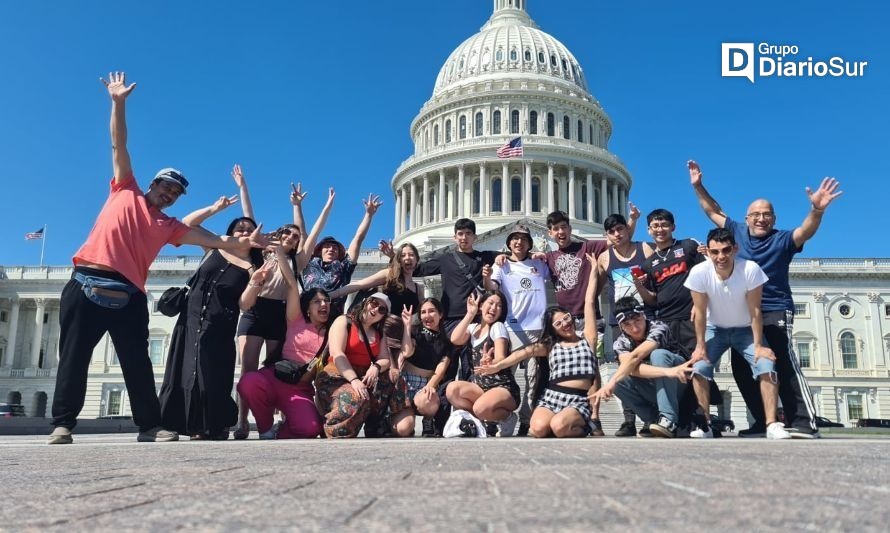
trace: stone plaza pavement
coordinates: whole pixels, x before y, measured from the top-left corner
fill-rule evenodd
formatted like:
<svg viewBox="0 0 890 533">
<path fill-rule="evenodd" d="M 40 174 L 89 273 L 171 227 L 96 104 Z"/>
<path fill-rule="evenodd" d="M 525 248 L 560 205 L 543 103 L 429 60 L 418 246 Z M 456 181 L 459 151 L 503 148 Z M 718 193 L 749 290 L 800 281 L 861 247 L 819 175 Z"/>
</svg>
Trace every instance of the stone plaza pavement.
<svg viewBox="0 0 890 533">
<path fill-rule="evenodd" d="M 816 441 L 773 441 L 727 437 L 710 441 L 617 438 L 564 440 L 506 439 L 452 439 L 181 442 L 138 444 L 134 435 L 75 435 L 75 445 L 46 446 L 43 437 L 0 437 L 0 530 L 223 530 L 496 531 L 708 530 L 747 531 L 755 530 L 886 531 L 890 520 L 890 438 L 826 438 Z"/>
</svg>

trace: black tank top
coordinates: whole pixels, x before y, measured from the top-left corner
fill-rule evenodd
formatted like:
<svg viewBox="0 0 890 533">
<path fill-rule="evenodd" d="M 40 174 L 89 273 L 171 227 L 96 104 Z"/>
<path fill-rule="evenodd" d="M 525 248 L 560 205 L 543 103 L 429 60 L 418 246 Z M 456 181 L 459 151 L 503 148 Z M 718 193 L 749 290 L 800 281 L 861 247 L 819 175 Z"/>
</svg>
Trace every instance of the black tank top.
<svg viewBox="0 0 890 533">
<path fill-rule="evenodd" d="M 391 305 L 390 312 L 400 317 L 404 306 L 412 307 L 415 315 L 419 314 L 419 298 L 417 292 L 413 291 L 406 287 L 403 291 L 397 291 L 390 289 L 382 291 L 389 297 Z M 415 290 L 417 284 L 415 284 Z"/>
</svg>

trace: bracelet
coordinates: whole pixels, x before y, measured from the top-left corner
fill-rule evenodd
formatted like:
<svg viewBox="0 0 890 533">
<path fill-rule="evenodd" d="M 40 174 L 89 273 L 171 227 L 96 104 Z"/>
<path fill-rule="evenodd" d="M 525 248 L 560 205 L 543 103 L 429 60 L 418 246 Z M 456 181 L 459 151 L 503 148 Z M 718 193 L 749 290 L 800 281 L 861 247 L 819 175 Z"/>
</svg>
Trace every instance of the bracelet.
<svg viewBox="0 0 890 533">
<path fill-rule="evenodd" d="M 382 372 L 382 369 L 380 365 L 375 361 L 374 363 L 373 361 L 371 366 L 372 366 L 376 367 L 379 372 Z"/>
<path fill-rule="evenodd" d="M 263 283 L 255 283 L 251 281 L 248 284 L 249 287 L 262 287 L 263 285 Z"/>
</svg>

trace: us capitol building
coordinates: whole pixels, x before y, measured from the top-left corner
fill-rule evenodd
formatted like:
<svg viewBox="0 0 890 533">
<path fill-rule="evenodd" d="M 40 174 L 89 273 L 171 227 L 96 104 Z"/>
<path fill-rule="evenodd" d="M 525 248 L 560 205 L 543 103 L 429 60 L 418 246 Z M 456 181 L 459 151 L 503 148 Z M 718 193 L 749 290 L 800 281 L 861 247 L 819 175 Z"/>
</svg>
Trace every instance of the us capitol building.
<svg viewBox="0 0 890 533">
<path fill-rule="evenodd" d="M 539 29 L 528 14 L 526 0 L 494 0 L 494 13 L 478 33 L 465 40 L 448 56 L 435 81 L 432 94 L 409 127 L 416 149 L 397 169 L 391 181 L 395 208 L 394 233 L 397 243 L 412 241 L 424 254 L 451 245 L 455 218 L 473 217 L 478 229 L 477 249 L 501 249 L 508 226 L 523 218 L 530 225 L 538 249 L 555 246 L 547 239 L 544 217 L 555 208 L 568 212 L 578 238 L 602 237 L 604 217 L 624 210 L 633 180 L 622 162 L 607 149 L 613 126 L 603 107 L 589 91 L 588 79 L 580 63 L 561 42 Z M 807 258 L 795 260 L 790 269 L 796 316 L 793 344 L 810 385 L 818 415 L 850 425 L 860 418 L 890 418 L 890 258 Z M 0 401 L 24 404 L 27 415 L 49 417 L 59 350 L 59 298 L 72 266 L 0 266 Z M 149 351 L 159 389 L 168 347 L 175 320 L 156 312 L 155 301 L 168 286 L 182 285 L 199 264 L 199 257 L 159 257 L 152 265 L 147 285 L 150 309 Z M 121 369 L 110 338 L 106 335 L 93 352 L 83 417 L 128 415 L 130 411 Z M 716 377 L 725 401 L 714 412 L 735 420 L 738 430 L 747 427 L 746 409 L 725 362 Z M 354 280 L 381 269 L 387 260 L 375 250 L 362 250 Z M 523 158 L 498 159 L 495 150 L 521 135 L 524 147 Z M 603 414 L 607 430 L 621 422 Z M 427 278 L 425 282 L 435 292 L 439 279 Z M 614 401 L 607 412 L 618 413 Z"/>
</svg>

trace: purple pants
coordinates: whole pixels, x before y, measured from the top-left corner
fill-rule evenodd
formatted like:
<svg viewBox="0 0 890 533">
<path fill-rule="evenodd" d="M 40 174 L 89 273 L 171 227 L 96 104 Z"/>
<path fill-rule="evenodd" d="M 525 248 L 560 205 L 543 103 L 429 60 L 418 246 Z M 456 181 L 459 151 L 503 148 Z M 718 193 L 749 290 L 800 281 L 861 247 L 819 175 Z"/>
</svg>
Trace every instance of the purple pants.
<svg viewBox="0 0 890 533">
<path fill-rule="evenodd" d="M 317 438 L 322 431 L 322 421 L 314 402 L 314 389 L 311 382 L 288 384 L 275 377 L 273 368 L 266 367 L 256 371 L 247 373 L 239 381 L 237 389 L 243 400 L 254 416 L 259 434 L 272 429 L 274 409 L 280 410 L 284 416 L 284 421 L 278 432 L 278 439 Z"/>
</svg>

